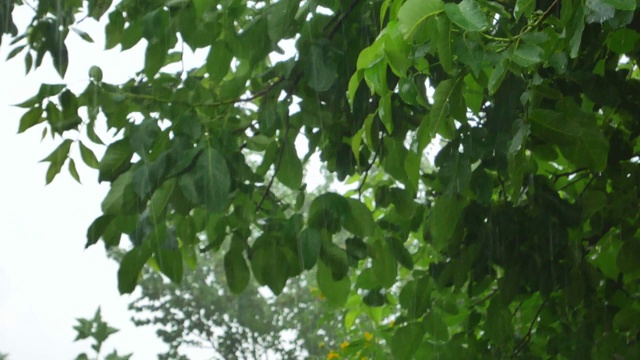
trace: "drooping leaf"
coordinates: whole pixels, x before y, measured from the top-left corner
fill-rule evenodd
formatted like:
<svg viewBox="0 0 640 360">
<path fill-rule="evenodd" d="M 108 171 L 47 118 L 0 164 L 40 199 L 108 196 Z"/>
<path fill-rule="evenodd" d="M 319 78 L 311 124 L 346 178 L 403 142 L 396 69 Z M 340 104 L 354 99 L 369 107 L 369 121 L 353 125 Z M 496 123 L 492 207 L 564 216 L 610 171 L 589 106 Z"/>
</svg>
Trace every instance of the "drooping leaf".
<svg viewBox="0 0 640 360">
<path fill-rule="evenodd" d="M 250 277 L 250 272 L 242 252 L 237 249 L 232 248 L 225 254 L 224 261 L 225 274 L 229 288 L 234 294 L 238 294 L 242 293 L 249 283 Z"/>
<path fill-rule="evenodd" d="M 465 200 L 458 195 L 453 194 L 451 195 L 443 195 L 438 198 L 435 204 L 431 209 L 430 213 L 429 226 L 434 245 L 438 249 L 444 249 L 453 235 L 465 206 Z"/>
<path fill-rule="evenodd" d="M 300 188 L 302 182 L 303 174 L 302 162 L 298 157 L 294 143 L 288 143 L 282 146 L 284 147 L 279 169 L 276 175 L 277 179 L 283 184 L 293 190 L 296 190 Z"/>
<path fill-rule="evenodd" d="M 344 305 L 347 300 L 351 287 L 350 281 L 349 277 L 345 277 L 338 281 L 333 279 L 331 269 L 322 262 L 319 262 L 317 268 L 317 280 L 318 286 L 322 292 L 322 294 L 326 297 L 329 304 L 334 307 L 340 307 Z"/>
<path fill-rule="evenodd" d="M 322 242 L 322 238 L 320 232 L 312 228 L 307 228 L 302 231 L 298 237 L 299 258 L 303 269 L 308 270 L 312 269 L 314 267 L 319 256 Z"/>
<path fill-rule="evenodd" d="M 152 254 L 151 249 L 143 245 L 132 249 L 124 256 L 120 263 L 120 266 L 118 272 L 118 291 L 122 294 L 132 293 L 136 286 L 142 269 L 144 265 L 151 256 Z"/>
</svg>

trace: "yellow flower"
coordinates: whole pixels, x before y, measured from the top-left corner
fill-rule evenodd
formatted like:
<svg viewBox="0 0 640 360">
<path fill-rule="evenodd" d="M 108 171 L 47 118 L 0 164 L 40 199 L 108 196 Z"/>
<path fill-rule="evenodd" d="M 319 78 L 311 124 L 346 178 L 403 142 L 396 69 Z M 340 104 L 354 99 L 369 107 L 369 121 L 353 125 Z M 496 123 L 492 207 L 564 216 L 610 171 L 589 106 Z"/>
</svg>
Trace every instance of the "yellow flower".
<svg viewBox="0 0 640 360">
<path fill-rule="evenodd" d="M 393 321 L 392 319 L 389 323 L 389 327 L 393 327 L 395 323 L 394 319 Z"/>
<path fill-rule="evenodd" d="M 341 350 L 343 350 L 347 347 L 349 346 L 349 342 L 345 341 L 340 345 Z"/>
<path fill-rule="evenodd" d="M 333 351 L 330 351 L 327 356 L 327 360 L 334 359 L 338 359 L 340 358 L 339 354 Z"/>
<path fill-rule="evenodd" d="M 368 360 L 368 358 L 367 357 L 363 357 L 359 360 Z"/>
<path fill-rule="evenodd" d="M 373 339 L 373 335 L 369 332 L 365 332 L 364 335 L 365 340 L 369 342 L 370 341 Z"/>
</svg>

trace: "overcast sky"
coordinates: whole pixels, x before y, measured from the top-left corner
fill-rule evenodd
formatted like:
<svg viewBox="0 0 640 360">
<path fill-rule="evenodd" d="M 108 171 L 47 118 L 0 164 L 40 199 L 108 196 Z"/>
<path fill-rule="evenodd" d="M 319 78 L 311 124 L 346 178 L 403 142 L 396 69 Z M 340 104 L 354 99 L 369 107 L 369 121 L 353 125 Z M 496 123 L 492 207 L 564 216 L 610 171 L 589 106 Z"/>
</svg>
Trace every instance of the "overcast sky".
<svg viewBox="0 0 640 360">
<path fill-rule="evenodd" d="M 133 359 L 153 359 L 164 347 L 151 328 L 136 329 L 130 322 L 127 307 L 129 298 L 118 295 L 116 279 L 117 264 L 106 258 L 101 243 L 84 251 L 86 229 L 100 213 L 100 204 L 107 190 L 107 185 L 97 185 L 97 172 L 77 163 L 83 184 L 79 185 L 69 176 L 66 167 L 50 186 L 45 186 L 46 164 L 38 162 L 50 153 L 60 141 L 49 136 L 41 142 L 42 125 L 23 134 L 17 134 L 19 119 L 25 110 L 10 106 L 34 95 L 42 82 L 61 83 L 47 56 L 40 70 L 25 77 L 23 54 L 5 63 L 9 48 L 6 36 L 0 49 L 0 76 L 3 80 L 0 90 L 0 352 L 9 353 L 11 360 L 72 359 L 81 352 L 91 350 L 89 341 L 73 342 L 76 333 L 72 328 L 77 317 L 92 317 L 97 307 L 101 305 L 104 320 L 122 330 L 107 340 L 105 350 L 111 351 L 114 345 L 120 352 L 134 352 Z M 88 44 L 73 33 L 69 33 L 70 62 L 65 80 L 76 94 L 88 84 L 88 69 L 94 64 L 103 68 L 105 81 L 120 84 L 143 65 L 142 47 L 121 54 L 118 50 L 103 52 L 103 28 L 88 18 L 79 26 L 96 40 L 96 44 Z M 27 8 L 22 7 L 13 14 L 20 22 L 17 27 L 21 30 L 32 15 Z"/>
</svg>

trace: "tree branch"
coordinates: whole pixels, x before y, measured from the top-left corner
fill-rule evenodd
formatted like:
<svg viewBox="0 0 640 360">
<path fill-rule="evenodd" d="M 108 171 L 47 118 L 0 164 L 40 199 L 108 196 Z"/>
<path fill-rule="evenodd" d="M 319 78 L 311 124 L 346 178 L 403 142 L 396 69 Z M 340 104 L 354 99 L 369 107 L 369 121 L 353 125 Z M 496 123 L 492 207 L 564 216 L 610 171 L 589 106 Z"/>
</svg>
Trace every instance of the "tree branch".
<svg viewBox="0 0 640 360">
<path fill-rule="evenodd" d="M 357 190 L 359 198 L 361 197 L 362 191 L 363 188 L 366 183 L 366 182 L 369 172 L 372 168 L 376 161 L 383 146 L 384 138 L 384 133 L 383 133 L 380 140 L 380 143 L 374 154 L 374 156 L 370 163 L 367 167 L 364 172 L 364 176 Z"/>
<path fill-rule="evenodd" d="M 354 11 L 356 6 L 360 3 L 361 0 L 353 0 L 349 8 L 345 13 L 340 16 L 339 17 L 329 32 L 327 36 L 328 39 L 332 39 L 336 32 L 337 32 L 338 28 L 350 14 Z M 335 21 L 332 19 L 328 25 L 330 24 Z"/>
<path fill-rule="evenodd" d="M 549 296 L 547 296 L 543 301 L 533 318 L 530 324 L 527 332 L 523 338 L 521 340 L 516 346 L 513 351 L 512 358 L 516 356 L 518 353 L 530 340 L 533 327 L 537 320 L 539 316 L 541 311 L 545 305 L 549 298 Z"/>
</svg>

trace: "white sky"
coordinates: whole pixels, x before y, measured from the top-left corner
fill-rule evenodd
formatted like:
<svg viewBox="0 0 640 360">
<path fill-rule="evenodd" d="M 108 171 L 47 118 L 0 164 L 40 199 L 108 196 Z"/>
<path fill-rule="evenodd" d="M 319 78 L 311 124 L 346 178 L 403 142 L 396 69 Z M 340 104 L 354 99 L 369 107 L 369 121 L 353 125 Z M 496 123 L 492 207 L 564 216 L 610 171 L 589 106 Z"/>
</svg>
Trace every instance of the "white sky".
<svg viewBox="0 0 640 360">
<path fill-rule="evenodd" d="M 51 152 L 60 139 L 53 141 L 48 137 L 41 143 L 40 138 L 42 126 L 20 135 L 16 134 L 20 117 L 25 110 L 9 106 L 26 99 L 35 94 L 41 82 L 61 83 L 47 56 L 40 70 L 25 77 L 22 54 L 8 62 L 4 61 L 9 49 L 6 37 L 0 49 L 0 77 L 4 80 L 0 90 L 0 238 L 0 352 L 9 353 L 11 360 L 72 359 L 81 352 L 86 351 L 90 354 L 90 341 L 73 342 L 76 333 L 72 328 L 78 317 L 91 318 L 98 306 L 102 307 L 103 319 L 121 331 L 110 337 L 105 344 L 103 355 L 116 347 L 120 353 L 134 353 L 133 359 L 152 359 L 165 347 L 156 337 L 153 328 L 137 328 L 129 321 L 130 313 L 126 310 L 129 298 L 118 294 L 116 276 L 117 264 L 106 258 L 101 243 L 84 251 L 86 229 L 100 213 L 100 204 L 107 190 L 107 185 L 97 185 L 97 172 L 76 162 L 84 185 L 77 184 L 68 174 L 66 167 L 51 185 L 45 187 L 45 175 L 48 164 L 38 162 Z M 70 62 L 65 80 L 75 93 L 87 86 L 89 66 L 96 65 L 102 67 L 106 81 L 119 84 L 143 65 L 142 48 L 120 54 L 119 50 L 103 52 L 103 27 L 96 25 L 95 21 L 87 19 L 80 26 L 95 39 L 96 44 L 88 44 L 73 33 L 69 33 Z M 31 18 L 30 12 L 23 6 L 20 12 L 13 13 L 23 22 Z"/>
</svg>

